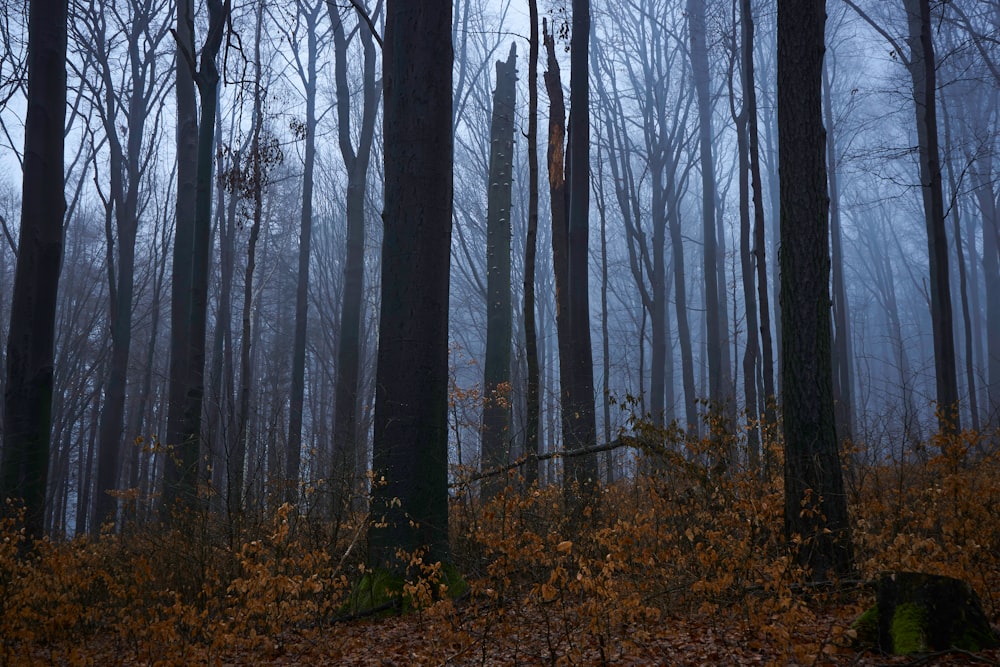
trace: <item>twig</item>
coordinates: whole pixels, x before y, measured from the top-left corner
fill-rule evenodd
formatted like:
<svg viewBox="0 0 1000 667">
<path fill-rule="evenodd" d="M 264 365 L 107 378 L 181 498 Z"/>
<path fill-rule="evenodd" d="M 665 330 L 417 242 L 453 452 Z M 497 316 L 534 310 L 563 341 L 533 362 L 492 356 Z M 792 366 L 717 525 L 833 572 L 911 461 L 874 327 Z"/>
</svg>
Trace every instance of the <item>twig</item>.
<svg viewBox="0 0 1000 667">
<path fill-rule="evenodd" d="M 611 442 L 572 450 L 558 450 L 537 455 L 527 454 L 521 456 L 511 463 L 506 465 L 487 469 L 463 479 L 449 484 L 450 488 L 459 487 L 486 478 L 504 474 L 525 464 L 532 461 L 536 462 L 559 458 L 570 458 L 609 451 L 624 447 L 638 447 L 637 443 L 627 436 L 624 436 Z"/>
</svg>

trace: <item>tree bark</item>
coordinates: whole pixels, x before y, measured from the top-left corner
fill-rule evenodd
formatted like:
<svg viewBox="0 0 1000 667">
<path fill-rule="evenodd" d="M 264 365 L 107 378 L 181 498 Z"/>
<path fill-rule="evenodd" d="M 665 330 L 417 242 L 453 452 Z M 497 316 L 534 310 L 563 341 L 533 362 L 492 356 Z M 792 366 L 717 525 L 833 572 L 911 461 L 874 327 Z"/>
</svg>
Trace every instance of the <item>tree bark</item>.
<svg viewBox="0 0 1000 667">
<path fill-rule="evenodd" d="M 117 238 L 117 270 L 109 249 L 114 245 L 112 235 L 108 235 L 111 339 L 111 357 L 99 427 L 97 485 L 92 528 L 98 528 L 103 521 L 115 519 L 116 499 L 108 492 L 117 489 L 124 432 L 126 387 L 131 343 L 136 239 L 138 227 L 139 193 L 142 179 L 153 156 L 144 150 L 145 126 L 150 104 L 155 102 L 147 88 L 149 75 L 153 74 L 153 51 L 167 31 L 149 33 L 148 28 L 153 16 L 136 13 L 128 27 L 127 46 L 129 74 L 127 90 L 114 91 L 115 80 L 109 65 L 110 41 L 104 31 L 104 21 L 100 21 L 101 32 L 95 36 L 95 53 L 100 61 L 104 100 L 101 116 L 109 144 L 111 201 L 114 209 Z M 126 105 L 127 142 L 124 148 L 118 135 L 118 109 Z"/>
<path fill-rule="evenodd" d="M 194 78 L 194 17 L 193 0 L 178 0 L 177 6 L 175 71 L 177 161 L 176 217 L 172 263 L 171 292 L 171 315 L 167 437 L 164 441 L 168 454 L 164 468 L 162 511 L 167 518 L 183 496 L 191 498 L 194 489 L 184 487 L 185 480 L 194 479 L 194 470 L 189 476 L 177 462 L 184 435 L 184 417 L 188 378 L 188 357 L 191 337 L 189 315 L 191 300 L 192 257 L 194 233 L 194 199 L 191 195 L 196 191 L 198 125 Z"/>
<path fill-rule="evenodd" d="M 832 301 L 834 330 L 833 349 L 834 395 L 837 432 L 842 441 L 847 442 L 853 439 L 853 375 L 852 370 L 853 356 L 851 351 L 849 306 L 845 288 L 837 157 L 832 106 L 832 92 L 829 62 L 823 69 L 823 85 L 825 93 L 823 102 L 825 121 L 828 128 L 826 143 L 830 199 L 830 224 L 832 260 Z"/>
<path fill-rule="evenodd" d="M 738 203 L 740 222 L 740 259 L 746 326 L 746 340 L 742 362 L 746 423 L 748 467 L 755 472 L 760 471 L 761 459 L 759 421 L 760 415 L 757 388 L 757 380 L 759 360 L 759 348 L 755 278 L 751 245 L 750 197 L 749 126 L 750 108 L 748 104 L 746 90 L 754 84 L 748 80 L 746 64 L 742 61 L 748 56 L 752 57 L 752 52 L 744 42 L 742 50 L 738 47 L 736 31 L 734 26 L 731 45 L 732 57 L 729 77 L 730 95 L 730 111 L 737 131 L 738 161 Z M 736 110 L 733 69 L 737 66 L 738 61 L 743 97 L 740 110 Z M 745 42 L 748 32 L 744 23 L 740 40 Z"/>
<path fill-rule="evenodd" d="M 749 116 L 749 153 L 754 212 L 754 239 L 753 252 L 757 275 L 757 288 L 761 350 L 761 370 L 763 389 L 763 416 L 762 431 L 767 439 L 776 423 L 775 408 L 777 397 L 774 378 L 774 347 L 772 341 L 765 238 L 766 223 L 763 202 L 763 186 L 760 167 L 760 146 L 756 89 L 753 54 L 754 34 L 754 23 L 750 0 L 741 0 L 741 14 L 744 34 L 743 41 L 745 81 L 745 102 Z M 764 465 L 768 464 L 765 456 Z"/>
<path fill-rule="evenodd" d="M 425 0 L 419 3 L 388 0 L 383 52 L 385 201 L 382 264 L 382 289 L 373 452 L 372 514 L 376 519 L 368 529 L 369 561 L 374 567 L 400 568 L 396 550 L 412 553 L 426 548 L 425 562 L 448 559 L 448 305 L 453 186 L 452 80 L 453 58 L 451 35 L 452 4 L 450 0 Z"/>
<path fill-rule="evenodd" d="M 365 245 L 365 194 L 379 101 L 381 91 L 376 81 L 376 49 L 372 33 L 366 27 L 359 28 L 364 56 L 363 74 L 364 78 L 363 107 L 358 145 L 356 152 L 351 139 L 350 92 L 347 76 L 348 44 L 343 24 L 338 16 L 331 14 L 336 55 L 335 74 L 337 85 L 338 136 L 340 149 L 348 175 L 346 204 L 347 234 L 335 395 L 333 470 L 331 474 L 339 498 L 334 504 L 344 501 L 356 485 L 359 466 L 364 468 L 365 442 L 358 425 L 358 401 L 360 374 Z M 334 4 L 327 5 L 333 11 Z"/>
<path fill-rule="evenodd" d="M 285 466 L 288 480 L 285 496 L 287 502 L 294 503 L 298 501 L 298 481 L 301 452 L 305 381 L 306 342 L 308 311 L 309 268 L 312 231 L 314 172 L 316 149 L 315 133 L 316 129 L 317 60 L 318 56 L 317 36 L 319 16 L 324 4 L 317 2 L 311 7 L 299 2 L 297 6 L 306 23 L 306 44 L 307 60 L 304 70 L 300 68 L 300 75 L 305 93 L 305 112 L 302 199 L 296 292 L 295 326 L 293 342 L 289 408 L 289 426 Z"/>
<path fill-rule="evenodd" d="M 527 141 L 529 176 L 528 216 L 524 256 L 524 269 L 523 288 L 524 292 L 523 313 L 527 370 L 526 386 L 525 449 L 529 456 L 523 471 L 524 484 L 529 487 L 538 480 L 538 467 L 539 441 L 541 428 L 540 378 L 535 307 L 535 267 L 536 263 L 539 195 L 539 169 L 537 152 L 538 134 L 538 99 L 537 82 L 539 41 L 537 0 L 528 0 L 529 10 L 528 117 Z"/>
<path fill-rule="evenodd" d="M 219 74 L 214 60 L 220 49 L 231 0 L 207 0 L 209 12 L 209 30 L 201 55 L 199 72 L 191 77 L 197 85 L 201 102 L 201 118 L 197 126 L 195 204 L 190 224 L 182 220 L 179 205 L 175 243 L 189 254 L 178 264 L 178 251 L 175 247 L 175 281 L 178 273 L 187 271 L 189 277 L 180 279 L 188 293 L 176 304 L 181 308 L 172 312 L 173 327 L 180 318 L 186 319 L 188 327 L 177 332 L 185 337 L 186 351 L 181 355 L 185 367 L 179 370 L 183 378 L 183 411 L 176 426 L 179 430 L 168 443 L 173 454 L 167 457 L 164 474 L 164 510 L 169 513 L 176 508 L 195 508 L 201 440 L 200 434 L 204 377 L 208 279 L 208 264 L 210 244 L 212 175 L 214 158 L 214 121 L 217 105 L 217 90 Z M 191 197 L 189 181 L 180 182 L 180 145 L 179 149 L 178 201 Z M 194 67 L 193 51 L 178 54 L 178 67 Z M 191 126 L 185 115 L 191 110 L 186 106 L 177 113 L 185 122 L 177 127 L 179 136 Z M 178 32 L 179 50 L 185 48 L 180 26 Z M 180 238 L 182 225 L 188 225 L 183 244 Z M 191 18 L 191 14 L 184 14 L 178 20 Z M 178 96 L 183 86 L 179 76 Z M 184 1 L 178 4 L 180 13 Z"/>
<path fill-rule="evenodd" d="M 510 381 L 512 324 L 511 271 L 511 206 L 513 177 L 514 123 L 516 92 L 516 45 L 512 44 L 507 62 L 497 61 L 496 88 L 494 93 L 491 129 L 491 147 L 488 194 L 486 259 L 487 263 L 487 321 L 480 463 L 484 469 L 507 464 L 510 453 L 510 432 L 509 425 L 511 390 Z M 505 479 L 493 478 L 483 485 L 484 498 L 494 497 L 507 484 Z"/>
<path fill-rule="evenodd" d="M 555 288 L 558 362 L 560 382 L 560 423 L 565 445 L 565 435 L 569 430 L 566 390 L 572 378 L 569 310 L 568 229 L 567 192 L 565 174 L 565 140 L 566 134 L 564 98 L 559 64 L 555 54 L 555 39 L 547 30 L 547 24 L 543 19 L 543 39 L 547 54 L 547 68 L 543 74 L 549 101 L 547 164 L 550 198 L 551 234 Z"/>
<path fill-rule="evenodd" d="M 852 552 L 833 408 L 829 279 L 830 269 L 827 187 L 825 161 L 825 132 L 822 122 L 821 86 L 824 45 L 825 0 L 778 0 L 778 95 L 779 168 L 781 184 L 781 281 L 783 406 L 785 503 L 784 516 L 786 538 L 798 543 L 798 561 L 809 569 L 812 580 L 820 581 L 848 574 L 852 566 Z"/>
<path fill-rule="evenodd" d="M 729 383 L 727 332 L 721 326 L 726 315 L 722 297 L 723 286 L 719 279 L 719 259 L 716 223 L 716 192 L 712 140 L 710 84 L 706 37 L 706 24 L 704 3 L 699 0 L 687 0 L 692 69 L 697 100 L 702 191 L 703 271 L 704 278 L 709 382 L 709 410 L 722 417 L 732 408 Z"/>
<path fill-rule="evenodd" d="M 64 130 L 66 111 L 67 0 L 38 0 L 30 4 L 28 23 L 28 84 L 20 231 L 7 345 L 2 458 L 0 462 L 0 499 L 18 499 L 24 502 L 26 531 L 29 538 L 40 538 L 44 530 L 44 508 L 48 471 L 53 397 L 55 314 L 63 248 L 64 184 Z M 7 514 L 6 504 L 0 511 Z"/>
<path fill-rule="evenodd" d="M 908 66 L 913 84 L 913 96 L 916 120 L 919 160 L 919 171 L 928 241 L 929 281 L 936 381 L 936 397 L 939 427 L 942 433 L 955 434 L 961 429 L 958 408 L 957 371 L 956 367 L 946 228 L 938 139 L 936 100 L 936 64 L 934 52 L 929 0 L 902 0 L 906 11 L 910 52 Z"/>
<path fill-rule="evenodd" d="M 589 256 L 590 146 L 589 73 L 590 0 L 572 0 L 572 14 L 570 91 L 571 95 L 568 141 L 567 179 L 568 183 L 568 291 L 571 351 L 569 392 L 563 392 L 566 399 L 563 409 L 568 411 L 569 437 L 564 437 L 566 449 L 583 449 L 596 444 L 596 425 L 589 301 Z M 573 457 L 565 462 L 565 482 L 578 482 L 585 492 L 598 481 L 597 455 Z"/>
</svg>

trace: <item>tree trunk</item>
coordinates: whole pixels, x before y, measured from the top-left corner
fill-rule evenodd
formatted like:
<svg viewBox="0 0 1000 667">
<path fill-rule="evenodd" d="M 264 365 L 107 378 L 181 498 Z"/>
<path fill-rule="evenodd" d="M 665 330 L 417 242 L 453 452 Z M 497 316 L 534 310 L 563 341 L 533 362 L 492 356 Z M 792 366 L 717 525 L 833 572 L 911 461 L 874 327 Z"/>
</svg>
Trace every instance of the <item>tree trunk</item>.
<svg viewBox="0 0 1000 667">
<path fill-rule="evenodd" d="M 827 185 L 825 163 L 825 132 L 822 122 L 821 85 L 824 44 L 825 0 L 778 0 L 778 83 L 779 169 L 781 184 L 781 299 L 785 497 L 784 517 L 786 538 L 791 541 L 800 538 L 798 561 L 810 570 L 811 579 L 821 581 L 848 574 L 852 566 L 852 552 L 833 408 L 829 279 L 830 270 Z"/>
<path fill-rule="evenodd" d="M 830 67 L 828 63 L 823 69 L 824 105 L 824 114 L 827 127 L 826 147 L 830 197 L 830 224 L 832 259 L 832 298 L 834 333 L 833 348 L 834 396 L 837 432 L 842 441 L 847 442 L 853 439 L 853 379 L 849 319 L 849 305 L 847 300 L 844 277 L 844 262 L 842 244 L 837 157 L 832 106 L 832 90 L 829 74 Z"/>
<path fill-rule="evenodd" d="M 763 389 L 763 416 L 762 431 L 766 438 L 776 423 L 775 408 L 777 397 L 774 380 L 774 356 L 771 332 L 765 232 L 766 225 L 763 202 L 763 187 L 760 168 L 760 147 L 753 54 L 754 34 L 754 24 L 750 0 L 741 0 L 741 14 L 744 34 L 743 42 L 745 81 L 745 102 L 749 118 L 749 153 L 754 212 L 754 240 L 753 253 L 756 267 L 761 349 L 761 370 Z"/>
<path fill-rule="evenodd" d="M 758 429 L 760 415 L 757 391 L 759 352 L 754 266 L 751 248 L 749 139 L 749 107 L 747 101 L 746 89 L 754 84 L 748 82 L 746 65 L 740 61 L 740 75 L 743 92 L 742 108 L 737 113 L 733 83 L 734 75 L 732 71 L 737 61 L 750 55 L 749 49 L 738 50 L 735 28 L 732 35 L 732 63 L 730 67 L 730 109 L 737 133 L 738 157 L 738 202 L 740 225 L 740 258 L 746 326 L 746 341 L 742 363 L 746 421 L 747 447 L 747 462 L 750 469 L 757 474 L 761 466 L 760 433 Z M 746 39 L 747 32 L 744 24 L 742 39 Z"/>
<path fill-rule="evenodd" d="M 358 423 L 362 322 L 362 299 L 364 287 L 365 227 L 365 193 L 381 89 L 376 83 L 376 49 L 371 31 L 363 27 L 359 29 L 364 51 L 364 84 L 362 117 L 357 152 L 353 147 L 351 136 L 350 107 L 350 90 L 347 76 L 348 54 L 344 27 L 339 17 L 331 14 L 336 55 L 335 74 L 337 85 L 338 134 L 341 153 L 348 175 L 346 204 L 347 234 L 335 395 L 333 469 L 331 473 L 335 487 L 335 506 L 347 499 L 356 486 L 359 463 L 365 456 L 365 442 L 361 435 L 366 429 L 359 429 Z M 332 13 L 334 6 L 331 2 L 328 7 Z"/>
<path fill-rule="evenodd" d="M 945 215 L 939 152 L 936 104 L 936 64 L 933 45 L 929 0 L 902 0 L 907 16 L 910 57 L 908 65 L 913 83 L 913 94 L 917 131 L 919 159 L 919 172 L 928 240 L 929 280 L 936 380 L 936 397 L 939 426 L 942 433 L 957 433 L 960 429 L 957 382 Z"/>
<path fill-rule="evenodd" d="M 67 0 L 39 0 L 30 3 L 28 33 L 28 82 L 20 230 L 7 344 L 2 458 L 0 462 L 0 499 L 18 499 L 24 502 L 26 531 L 29 538 L 40 538 L 44 530 L 44 508 L 50 449 L 54 369 L 55 314 L 63 247 L 64 185 L 64 130 L 66 107 Z M 6 505 L 0 512 L 7 514 Z"/>
<path fill-rule="evenodd" d="M 976 432 L 980 430 L 978 394 L 974 365 L 975 361 L 974 353 L 972 325 L 969 301 L 969 287 L 961 233 L 960 207 L 952 206 L 953 237 L 955 244 L 957 265 L 959 278 L 959 290 L 962 313 L 965 352 L 964 356 L 965 376 L 969 401 L 969 411 L 972 430 Z M 959 183 L 955 173 L 954 160 L 948 159 L 946 164 L 953 200 L 957 200 L 959 189 Z M 944 121 L 946 155 L 950 154 L 952 145 L 949 120 L 946 106 L 942 105 Z"/>
<path fill-rule="evenodd" d="M 197 163 L 195 187 L 195 205 L 188 237 L 182 245 L 179 238 L 176 242 L 188 251 L 188 256 L 178 266 L 175 248 L 175 276 L 189 268 L 189 282 L 184 279 L 189 294 L 179 303 L 181 311 L 173 310 L 172 317 L 175 324 L 179 318 L 186 318 L 189 328 L 178 332 L 186 335 L 186 351 L 182 358 L 186 366 L 183 370 L 183 414 L 178 424 L 179 432 L 167 443 L 173 447 L 171 456 L 167 457 L 164 475 L 164 510 L 170 513 L 178 503 L 185 508 L 195 508 L 201 440 L 200 434 L 204 377 L 208 279 L 208 264 L 210 244 L 212 177 L 214 157 L 214 121 L 217 105 L 217 90 L 219 75 L 214 59 L 220 49 L 231 0 L 207 0 L 209 12 L 209 30 L 201 56 L 200 69 L 195 78 L 201 101 L 201 118 L 197 128 Z M 183 188 L 191 183 L 179 181 L 178 201 L 191 197 L 191 191 Z M 193 67 L 193 51 L 186 55 L 178 54 L 178 68 L 186 64 Z M 179 209 L 176 235 L 180 235 L 183 223 Z M 185 48 L 185 42 L 178 27 L 179 49 Z M 188 123 L 178 127 L 178 134 L 187 129 Z M 179 78 L 178 91 L 183 87 Z M 185 118 L 179 109 L 179 118 Z"/>
<path fill-rule="evenodd" d="M 539 195 L 539 171 L 537 151 L 538 102 L 537 79 L 539 42 L 537 0 L 528 0 L 530 25 L 529 32 L 528 92 L 529 98 L 527 141 L 529 176 L 528 216 L 525 246 L 523 288 L 524 292 L 523 315 L 525 334 L 525 354 L 527 363 L 525 433 L 525 451 L 529 458 L 523 470 L 524 483 L 528 488 L 538 480 L 538 463 L 534 459 L 539 455 L 539 442 L 541 427 L 540 377 L 535 308 L 535 267 L 536 263 Z"/>
<path fill-rule="evenodd" d="M 564 392 L 570 428 L 563 445 L 569 450 L 589 448 L 596 444 L 596 424 L 590 320 L 589 293 L 589 251 L 590 137 L 589 74 L 590 0 L 572 0 L 571 62 L 570 89 L 571 94 L 567 170 L 568 192 L 568 292 L 571 351 L 569 392 Z M 597 454 L 569 457 L 564 462 L 565 481 L 579 483 L 585 491 L 598 481 Z"/>
<path fill-rule="evenodd" d="M 509 464 L 510 446 L 509 422 L 511 391 L 510 377 L 512 325 L 511 286 L 511 211 L 514 141 L 514 118 L 516 95 L 516 46 L 512 44 L 507 62 L 498 61 L 492 116 L 487 222 L 487 322 L 480 463 L 483 470 Z M 505 477 L 495 476 L 483 481 L 484 498 L 494 497 L 506 484 Z"/>
<path fill-rule="evenodd" d="M 424 549 L 426 563 L 448 559 L 448 304 L 453 188 L 452 78 L 453 58 L 451 35 L 452 4 L 450 0 L 425 0 L 419 3 L 388 0 L 383 53 L 385 202 L 382 265 L 382 288 L 373 453 L 372 515 L 383 520 L 372 523 L 368 531 L 370 565 L 398 569 L 397 549 L 411 554 Z"/>
<path fill-rule="evenodd" d="M 150 161 L 143 162 L 143 147 L 149 98 L 145 93 L 150 54 L 145 54 L 148 60 L 141 60 L 140 45 L 144 40 L 153 38 L 143 28 L 151 17 L 134 16 L 128 33 L 129 89 L 120 93 L 122 99 L 127 99 L 127 143 L 124 149 L 118 136 L 116 112 L 119 102 L 114 93 L 114 78 L 106 58 L 100 63 L 105 92 L 104 127 L 109 143 L 111 200 L 114 206 L 117 237 L 117 272 L 109 255 L 109 269 L 111 340 L 111 356 L 104 403 L 101 413 L 96 493 L 92 528 L 98 528 L 103 521 L 115 519 L 116 501 L 108 492 L 117 489 L 124 429 L 126 388 L 132 331 L 132 315 L 134 288 L 135 247 L 138 224 L 139 191 L 141 180 Z M 99 41 L 98 52 L 108 53 L 109 47 L 106 35 L 97 35 Z M 114 240 L 108 235 L 109 253 Z"/>
<path fill-rule="evenodd" d="M 300 72 L 306 99 L 304 138 L 305 142 L 303 168 L 302 201 L 296 294 L 295 326 L 293 342 L 289 408 L 289 426 L 285 466 L 289 484 L 284 495 L 287 502 L 294 503 L 298 501 L 298 480 L 301 451 L 305 380 L 306 337 L 307 332 L 309 269 L 312 228 L 312 215 L 315 155 L 317 64 L 318 53 L 317 38 L 317 29 L 322 3 L 317 2 L 313 7 L 305 7 L 299 2 L 298 9 L 306 21 L 307 59 L 305 71 Z M 258 43 L 260 38 L 260 26 L 258 25 Z"/>
<path fill-rule="evenodd" d="M 702 178 L 703 248 L 703 271 L 704 279 L 709 379 L 709 409 L 721 417 L 731 409 L 730 405 L 727 336 L 722 327 L 725 310 L 721 294 L 724 288 L 719 279 L 719 259 L 716 223 L 716 194 L 712 140 L 710 84 L 706 37 L 705 4 L 698 0 L 687 0 L 692 69 L 697 99 L 701 174 Z"/>
<path fill-rule="evenodd" d="M 198 123 L 194 81 L 194 38 L 193 29 L 194 17 L 193 0 L 178 0 L 175 39 L 177 44 L 175 60 L 177 119 L 176 133 L 177 145 L 177 192 L 171 288 L 171 323 L 167 438 L 164 442 L 168 455 L 165 459 L 162 509 L 167 518 L 183 497 L 192 498 L 193 483 L 186 487 L 187 482 L 194 479 L 194 470 L 189 474 L 178 464 L 184 433 L 184 417 L 188 378 L 188 359 L 191 335 L 190 328 L 192 261 L 194 230 L 194 199 L 191 195 L 196 191 Z"/>
<path fill-rule="evenodd" d="M 550 200 L 551 231 L 553 255 L 553 271 L 555 283 L 558 360 L 560 383 L 560 425 L 564 440 L 570 427 L 567 420 L 568 410 L 566 392 L 572 377 L 570 337 L 568 270 L 568 233 L 567 194 L 565 176 L 565 106 L 559 64 L 556 58 L 554 36 L 548 33 L 546 24 L 543 19 L 543 38 L 547 53 L 547 68 L 544 73 L 544 80 L 550 103 L 549 111 L 547 160 Z"/>
<path fill-rule="evenodd" d="M 982 265 L 985 286 L 986 338 L 987 423 L 996 424 L 1000 417 L 1000 249 L 1000 220 L 998 220 L 998 206 L 990 176 L 990 159 L 980 158 L 973 174 L 976 197 L 981 220 L 983 244 Z"/>
</svg>

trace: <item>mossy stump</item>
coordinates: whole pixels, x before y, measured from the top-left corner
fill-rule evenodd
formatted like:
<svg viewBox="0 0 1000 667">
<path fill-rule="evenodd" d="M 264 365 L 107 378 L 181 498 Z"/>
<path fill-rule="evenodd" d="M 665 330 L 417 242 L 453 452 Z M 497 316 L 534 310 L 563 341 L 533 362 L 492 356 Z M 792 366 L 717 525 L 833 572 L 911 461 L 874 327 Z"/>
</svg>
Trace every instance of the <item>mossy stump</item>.
<svg viewBox="0 0 1000 667">
<path fill-rule="evenodd" d="M 977 595 L 966 582 L 950 577 L 913 572 L 893 572 L 881 575 L 876 584 L 876 605 L 859 618 L 855 625 L 860 639 L 870 639 L 883 653 L 900 654 L 924 653 L 954 649 L 976 651 L 997 646 L 1000 642 L 990 626 Z"/>
</svg>

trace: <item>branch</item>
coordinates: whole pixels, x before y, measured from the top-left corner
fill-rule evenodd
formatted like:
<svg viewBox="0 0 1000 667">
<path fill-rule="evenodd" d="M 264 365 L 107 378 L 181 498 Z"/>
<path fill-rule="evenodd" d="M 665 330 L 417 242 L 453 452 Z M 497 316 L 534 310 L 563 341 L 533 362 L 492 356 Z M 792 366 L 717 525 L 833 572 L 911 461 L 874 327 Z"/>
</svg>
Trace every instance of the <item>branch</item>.
<svg viewBox="0 0 1000 667">
<path fill-rule="evenodd" d="M 0 215 L 0 226 L 2 226 L 4 234 L 14 256 L 16 258 L 18 254 L 17 249 L 17 245 L 14 241 L 8 226 L 6 218 L 2 215 Z"/>
<path fill-rule="evenodd" d="M 842 0 L 851 8 L 866 22 L 877 32 L 886 39 L 895 50 L 906 67 L 910 67 L 910 60 L 903 50 L 895 39 L 852 0 Z"/>
<path fill-rule="evenodd" d="M 961 19 L 964 26 L 988 68 L 998 83 L 1000 83 L 1000 70 L 990 57 L 982 43 L 984 36 L 976 31 L 972 25 L 969 18 L 962 8 L 955 3 L 949 3 L 948 6 L 952 8 Z"/>
<path fill-rule="evenodd" d="M 449 484 L 452 488 L 462 486 L 486 478 L 501 475 L 530 462 L 538 462 L 558 458 L 571 458 L 596 453 L 611 451 L 624 447 L 635 447 L 635 439 L 627 436 L 623 436 L 611 442 L 572 450 L 559 450 L 537 455 L 527 454 L 523 455 L 508 465 L 487 469 L 462 480 Z"/>
<path fill-rule="evenodd" d="M 357 0 L 348 0 L 359 16 L 367 25 L 372 35 L 380 48 L 383 48 L 383 41 L 377 30 L 372 18 L 369 14 L 364 6 Z M 333 0 L 327 0 L 332 5 L 333 5 Z"/>
</svg>

